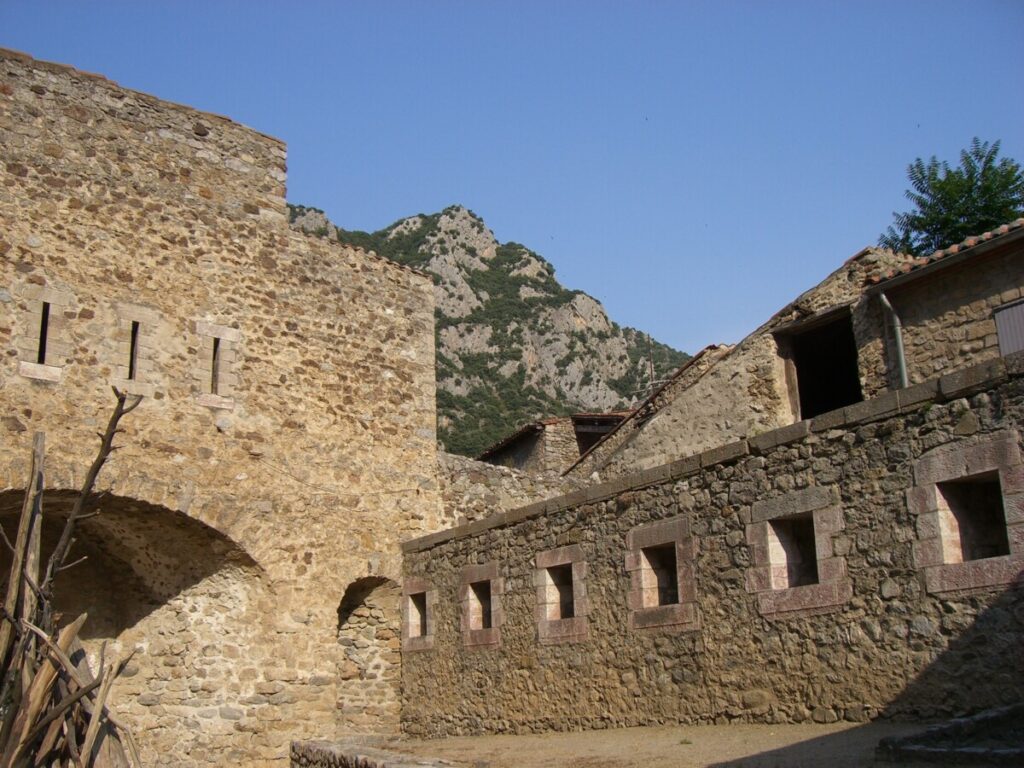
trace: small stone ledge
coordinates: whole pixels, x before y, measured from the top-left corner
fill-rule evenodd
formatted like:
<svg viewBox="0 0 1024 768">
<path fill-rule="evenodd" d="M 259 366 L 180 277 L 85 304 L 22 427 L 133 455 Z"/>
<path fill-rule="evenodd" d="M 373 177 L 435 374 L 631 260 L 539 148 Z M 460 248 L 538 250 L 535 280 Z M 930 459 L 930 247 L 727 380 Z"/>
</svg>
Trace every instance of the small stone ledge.
<svg viewBox="0 0 1024 768">
<path fill-rule="evenodd" d="M 903 765 L 909 763 L 947 765 L 963 764 L 1017 766 L 1024 764 L 1024 744 L 1008 743 L 1004 746 L 972 746 L 971 741 L 983 741 L 1015 727 L 1024 719 L 1024 703 L 981 712 L 971 717 L 959 718 L 928 728 L 920 733 L 909 736 L 883 738 L 875 749 L 875 757 L 878 762 Z"/>
<path fill-rule="evenodd" d="M 696 473 L 701 469 L 738 460 L 748 455 L 764 453 L 773 448 L 803 439 L 810 434 L 887 418 L 918 408 L 928 403 L 960 397 L 996 384 L 1010 376 L 1024 375 L 1024 351 L 962 369 L 904 389 L 889 391 L 875 398 L 821 414 L 810 419 L 777 428 L 749 439 L 742 439 L 664 464 L 635 472 L 574 492 L 414 539 L 402 543 L 402 551 L 407 553 L 424 551 L 451 540 L 477 534 L 487 530 L 517 523 L 536 516 L 553 513 L 584 504 L 603 502 L 614 498 L 621 493 L 683 478 Z"/>
<path fill-rule="evenodd" d="M 356 741 L 346 741 L 334 743 L 323 741 L 292 741 L 290 748 L 290 768 L 450 768 L 453 764 L 448 760 L 416 757 L 388 751 L 368 744 Z"/>
</svg>

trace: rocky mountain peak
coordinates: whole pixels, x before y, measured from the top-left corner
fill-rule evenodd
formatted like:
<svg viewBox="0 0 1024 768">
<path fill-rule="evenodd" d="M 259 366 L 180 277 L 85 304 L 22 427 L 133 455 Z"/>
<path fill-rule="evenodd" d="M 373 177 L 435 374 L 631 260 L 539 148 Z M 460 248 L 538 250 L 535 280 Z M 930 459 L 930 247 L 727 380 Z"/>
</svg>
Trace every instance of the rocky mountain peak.
<svg viewBox="0 0 1024 768">
<path fill-rule="evenodd" d="M 650 391 L 649 357 L 653 356 L 656 379 L 666 376 L 689 356 L 611 321 L 599 301 L 582 292 L 567 290 L 555 278 L 554 266 L 521 243 L 499 243 L 482 219 L 467 208 L 456 205 L 434 214 L 409 216 L 377 232 L 348 231 L 331 224 L 320 210 L 291 206 L 292 226 L 310 233 L 329 236 L 435 275 L 439 441 L 450 451 L 474 456 L 518 427 L 537 418 L 580 411 L 620 410 L 629 406 Z"/>
</svg>

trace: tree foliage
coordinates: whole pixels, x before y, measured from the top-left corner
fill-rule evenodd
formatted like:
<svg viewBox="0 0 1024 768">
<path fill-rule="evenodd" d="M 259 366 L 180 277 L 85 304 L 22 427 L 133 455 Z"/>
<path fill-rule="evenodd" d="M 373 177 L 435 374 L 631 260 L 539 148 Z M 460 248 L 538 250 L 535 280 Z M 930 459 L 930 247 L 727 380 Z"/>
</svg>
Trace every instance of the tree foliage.
<svg viewBox="0 0 1024 768">
<path fill-rule="evenodd" d="M 1024 175 L 1019 164 L 1010 158 L 997 159 L 1000 147 L 999 141 L 989 144 L 974 137 L 969 150 L 961 150 L 959 167 L 955 168 L 933 156 L 926 162 L 919 157 L 908 166 L 908 177 L 912 188 L 905 191 L 906 196 L 915 206 L 913 210 L 902 213 L 894 212 L 894 222 L 878 240 L 881 246 L 906 253 L 922 255 L 944 248 L 1013 220 L 1024 214 Z"/>
</svg>

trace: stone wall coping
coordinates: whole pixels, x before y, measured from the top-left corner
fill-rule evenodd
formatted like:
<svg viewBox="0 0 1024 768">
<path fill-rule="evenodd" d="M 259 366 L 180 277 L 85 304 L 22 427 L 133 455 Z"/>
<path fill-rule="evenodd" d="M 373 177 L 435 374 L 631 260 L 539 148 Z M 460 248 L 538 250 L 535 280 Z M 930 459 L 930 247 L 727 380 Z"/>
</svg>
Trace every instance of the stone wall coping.
<svg viewBox="0 0 1024 768">
<path fill-rule="evenodd" d="M 131 94 L 135 97 L 150 103 L 157 103 L 175 110 L 209 118 L 214 121 L 238 127 L 274 143 L 283 149 L 287 145 L 283 140 L 240 123 L 228 117 L 156 97 L 151 94 L 125 87 L 103 75 L 80 70 L 70 65 L 38 59 L 27 53 L 8 48 L 0 47 L 0 58 L 22 62 L 36 69 L 62 74 L 66 74 L 113 87 Z"/>
<path fill-rule="evenodd" d="M 451 768 L 452 762 L 445 760 L 412 756 L 382 749 L 374 743 L 383 740 L 370 737 L 357 739 L 343 740 L 338 742 L 316 741 L 292 741 L 290 747 L 290 765 L 297 768 Z"/>
<path fill-rule="evenodd" d="M 888 391 L 877 397 L 819 415 L 811 419 L 777 428 L 749 439 L 742 439 L 658 466 L 641 470 L 567 494 L 403 542 L 402 551 L 408 553 L 425 551 L 448 541 L 470 537 L 485 531 L 510 525 L 532 518 L 586 504 L 608 501 L 627 491 L 638 490 L 695 474 L 703 468 L 733 462 L 749 455 L 762 453 L 776 447 L 805 439 L 810 433 L 863 424 L 920 408 L 934 402 L 943 402 L 979 391 L 1009 378 L 1024 375 L 1024 351 L 954 371 L 937 378 L 902 389 Z"/>
</svg>

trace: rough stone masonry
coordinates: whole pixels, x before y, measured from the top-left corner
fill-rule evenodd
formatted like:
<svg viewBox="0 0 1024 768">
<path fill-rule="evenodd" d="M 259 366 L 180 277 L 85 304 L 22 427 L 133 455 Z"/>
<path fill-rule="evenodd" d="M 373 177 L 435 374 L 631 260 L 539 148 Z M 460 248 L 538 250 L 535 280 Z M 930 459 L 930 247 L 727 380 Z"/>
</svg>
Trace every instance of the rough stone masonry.
<svg viewBox="0 0 1024 768">
<path fill-rule="evenodd" d="M 76 554 L 90 557 L 57 586 L 66 620 L 88 610 L 86 633 L 93 653 L 106 640 L 112 652 L 136 646 L 141 650 L 113 693 L 115 709 L 134 727 L 148 765 L 279 765 L 287 760 L 289 739 L 398 726 L 396 653 L 367 660 L 355 676 L 380 675 L 360 704 L 377 708 L 371 725 L 340 699 L 351 682 L 351 660 L 339 640 L 341 602 L 352 583 L 369 604 L 382 601 L 399 576 L 399 542 L 438 526 L 432 289 L 429 279 L 380 258 L 288 230 L 285 207 L 285 146 L 230 120 L 124 89 L 97 76 L 0 50 L 0 398 L 0 510 L 7 526 L 21 500 L 32 433 L 47 432 L 46 510 L 54 528 L 96 451 L 95 433 L 112 409 L 111 385 L 144 395 L 144 403 L 125 423 L 122 447 L 101 474 L 102 514 L 83 525 Z"/>
</svg>

